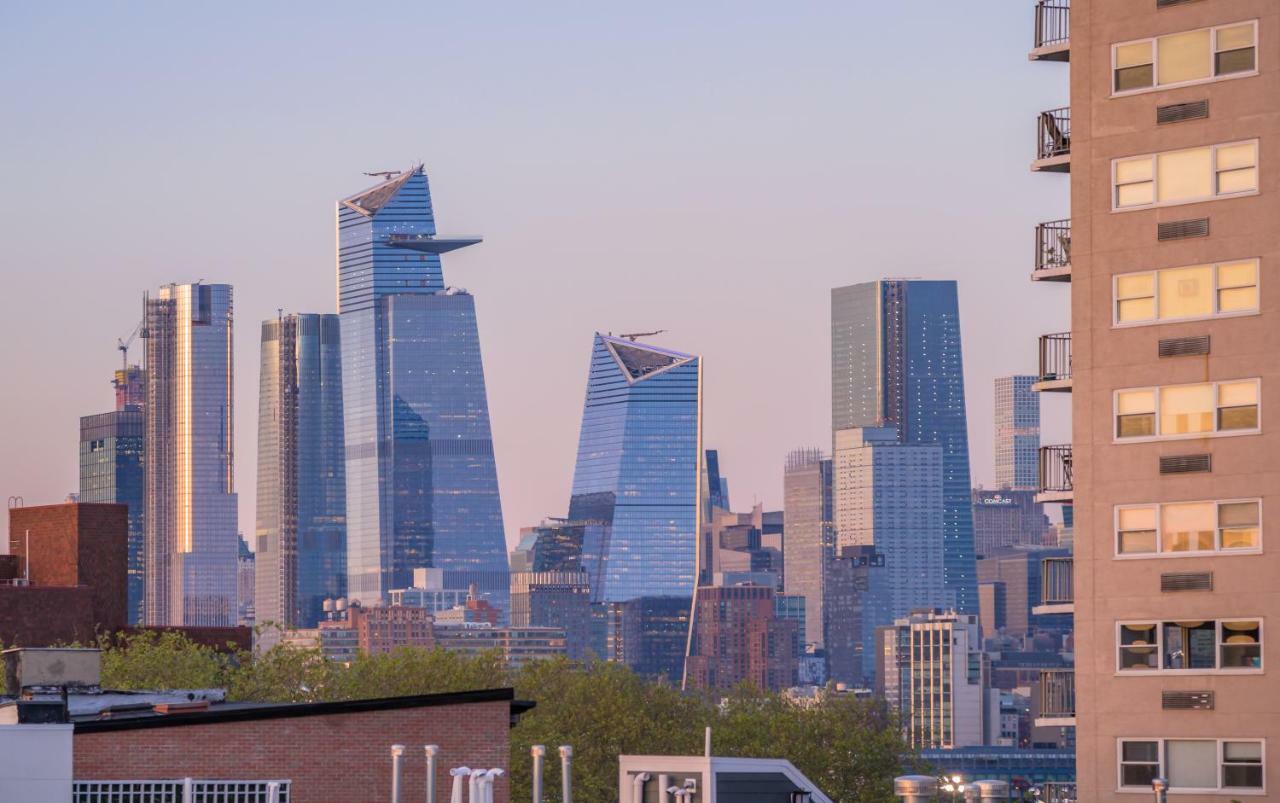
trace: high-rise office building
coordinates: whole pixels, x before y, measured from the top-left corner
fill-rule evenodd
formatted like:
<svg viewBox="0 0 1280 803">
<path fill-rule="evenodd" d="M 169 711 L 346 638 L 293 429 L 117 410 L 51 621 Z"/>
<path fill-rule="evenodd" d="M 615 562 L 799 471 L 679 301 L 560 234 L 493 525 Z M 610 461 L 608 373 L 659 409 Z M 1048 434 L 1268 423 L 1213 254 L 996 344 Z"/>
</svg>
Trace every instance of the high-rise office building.
<svg viewBox="0 0 1280 803">
<path fill-rule="evenodd" d="M 991 491 L 979 488 L 972 492 L 975 554 L 978 559 L 994 555 L 1011 547 L 1050 545 L 1056 544 L 1049 518 L 1044 511 L 1044 504 L 1036 500 L 1036 490 L 1009 490 Z"/>
<path fill-rule="evenodd" d="M 944 544 L 943 580 L 950 608 L 977 614 L 969 456 L 957 287 L 955 281 L 883 280 L 831 290 L 833 433 L 846 429 L 892 427 L 902 444 L 935 444 L 941 448 L 943 464 Z"/>
<path fill-rule="evenodd" d="M 117 409 L 110 412 L 82 417 L 80 421 L 79 460 L 79 501 L 83 503 L 118 503 L 128 506 L 128 593 L 127 612 L 129 625 L 143 622 L 143 604 L 145 591 L 144 552 L 145 415 L 135 390 L 133 395 L 117 393 Z M 134 378 L 142 377 L 141 369 L 134 367 L 128 370 Z"/>
<path fill-rule="evenodd" d="M 510 581 L 474 298 L 468 292 L 445 285 L 440 255 L 479 242 L 478 238 L 438 238 L 427 176 L 420 164 L 337 203 L 338 278 L 346 472 L 348 596 L 369 605 L 385 598 L 391 589 L 409 587 L 415 567 L 443 568 L 447 588 L 465 588 L 474 583 L 481 594 L 506 612 Z"/>
<path fill-rule="evenodd" d="M 871 547 L 884 560 L 884 569 L 869 572 L 869 589 L 863 601 L 862 673 L 865 680 L 875 673 L 874 631 L 917 609 L 943 607 L 950 601 L 943 584 L 945 564 L 945 497 L 943 481 L 945 458 L 941 444 L 910 444 L 901 442 L 891 427 L 840 430 L 836 435 L 832 477 L 837 547 Z"/>
<path fill-rule="evenodd" d="M 785 546 L 783 552 L 785 593 L 805 598 L 805 643 L 817 647 L 824 644 L 825 570 L 835 551 L 832 493 L 832 463 L 819 449 L 799 449 L 788 454 L 784 470 L 784 510 Z"/>
<path fill-rule="evenodd" d="M 873 646 L 876 623 L 869 615 L 874 609 L 867 606 L 873 587 L 873 576 L 884 568 L 884 556 L 876 552 L 874 546 L 844 546 L 832 560 L 827 571 L 824 607 L 827 615 L 824 646 L 828 679 L 857 687 L 869 687 L 874 680 L 865 669 L 874 663 L 865 651 Z"/>
<path fill-rule="evenodd" d="M 939 611 L 919 611 L 899 619 L 878 631 L 880 670 L 877 691 L 900 710 L 909 744 L 914 748 L 952 748 L 981 745 L 987 742 L 987 663 L 981 647 L 977 617 Z"/>
<path fill-rule="evenodd" d="M 1074 540 L 1076 681 L 1078 799 L 1106 803 L 1151 793 L 1153 778 L 1167 778 L 1172 799 L 1218 800 L 1274 797 L 1280 770 L 1280 697 L 1265 653 L 1263 623 L 1280 617 L 1280 553 L 1264 545 L 1266 498 L 1276 487 L 1280 432 L 1266 429 L 1262 396 L 1280 387 L 1280 364 L 1274 344 L 1278 310 L 1262 293 L 1260 279 L 1279 257 L 1275 223 L 1280 210 L 1273 164 L 1262 159 L 1280 136 L 1280 96 L 1274 90 L 1280 56 L 1280 6 L 1267 0 L 1130 3 L 1077 0 L 1039 4 L 1032 59 L 1070 61 L 1070 106 L 1039 114 L 1035 171 L 1070 173 L 1071 219 L 1039 224 L 1034 278 L 1066 281 L 1071 294 L 1072 332 L 1044 335 L 1040 387 L 1072 393 L 1072 445 L 1042 449 L 1044 493 L 1064 496 L 1081 511 Z"/>
<path fill-rule="evenodd" d="M 530 627 L 543 627 L 558 628 L 564 632 L 567 656 L 575 660 L 585 660 L 589 655 L 591 624 L 590 586 L 585 572 L 571 571 L 512 571 L 512 577 L 510 621 L 513 628 Z"/>
<path fill-rule="evenodd" d="M 255 543 L 256 573 L 255 614 L 258 622 L 272 622 L 289 629 L 315 627 L 322 617 L 322 601 L 346 596 L 345 510 L 346 500 L 339 320 L 335 314 L 284 314 L 262 323 L 259 398 L 257 499 Z"/>
<path fill-rule="evenodd" d="M 1040 443 L 1040 397 L 1032 388 L 1038 377 L 1030 375 L 1011 375 L 996 378 L 994 382 L 994 436 L 995 484 L 999 489 L 1034 490 L 1038 482 L 1038 454 Z"/>
<path fill-rule="evenodd" d="M 145 622 L 150 625 L 227 626 L 237 623 L 237 557 L 238 551 L 237 502 L 233 479 L 233 330 L 232 288 L 227 284 L 168 284 L 144 302 L 145 367 L 147 386 L 145 410 L 146 469 L 145 476 Z"/>
<path fill-rule="evenodd" d="M 583 567 L 589 574 L 594 602 L 623 602 L 643 597 L 672 597 L 690 601 L 695 584 L 700 513 L 701 366 L 699 357 L 600 333 L 595 334 L 569 511 L 570 520 L 601 522 L 604 527 L 590 530 L 583 546 Z"/>
</svg>

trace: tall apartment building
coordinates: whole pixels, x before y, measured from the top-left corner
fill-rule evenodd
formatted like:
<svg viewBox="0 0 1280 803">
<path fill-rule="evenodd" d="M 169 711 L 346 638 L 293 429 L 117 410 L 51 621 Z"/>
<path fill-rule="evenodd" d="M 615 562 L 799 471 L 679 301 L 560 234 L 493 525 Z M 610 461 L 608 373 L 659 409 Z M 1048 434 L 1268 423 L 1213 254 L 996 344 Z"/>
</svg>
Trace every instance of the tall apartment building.
<svg viewBox="0 0 1280 803">
<path fill-rule="evenodd" d="M 506 611 L 509 579 L 503 523 L 474 298 L 465 290 L 446 286 L 440 255 L 479 243 L 479 238 L 438 238 L 428 178 L 421 164 L 337 203 L 338 278 L 345 451 L 348 596 L 369 606 L 385 599 L 390 590 L 409 587 L 415 567 L 442 568 L 449 588 L 477 586 L 481 594 Z"/>
<path fill-rule="evenodd" d="M 237 622 L 238 513 L 233 474 L 233 328 L 232 287 L 227 284 L 168 284 L 144 302 L 145 373 L 147 386 L 145 409 L 146 470 L 145 475 L 145 623 L 149 625 L 230 626 Z"/>
<path fill-rule="evenodd" d="M 1027 490 L 1035 488 L 1038 480 L 1038 452 L 1040 444 L 1040 398 L 1032 388 L 1040 377 L 1029 375 L 1011 375 L 996 378 L 994 382 L 994 441 L 995 483 L 997 488 L 1004 489 Z"/>
<path fill-rule="evenodd" d="M 891 428 L 902 444 L 932 444 L 941 448 L 944 516 L 944 547 L 943 580 L 948 598 L 947 608 L 977 614 L 970 471 L 957 286 L 955 281 L 881 280 L 831 290 L 832 431 L 834 440 L 838 431 L 856 428 Z"/>
<path fill-rule="evenodd" d="M 273 622 L 285 628 L 312 628 L 322 619 L 323 600 L 346 596 L 346 499 L 339 319 L 335 314 L 284 314 L 262 323 L 260 371 L 255 549 L 256 571 L 255 613 L 257 622 Z"/>
<path fill-rule="evenodd" d="M 779 690 L 793 684 L 796 661 L 796 623 L 776 617 L 775 592 L 772 587 L 747 584 L 731 586 L 704 586 L 699 589 L 697 601 L 695 651 L 688 658 L 689 684 L 696 688 L 729 690 L 745 681 L 760 689 Z"/>
<path fill-rule="evenodd" d="M 884 561 L 883 569 L 869 573 L 869 589 L 862 604 L 863 624 L 862 677 L 869 681 L 875 674 L 874 635 L 876 628 L 887 626 L 916 609 L 946 608 L 951 599 L 945 588 L 945 530 L 944 453 L 940 444 L 902 444 L 892 427 L 840 430 L 836 434 L 832 476 L 837 542 L 842 554 L 845 547 L 871 547 Z"/>
<path fill-rule="evenodd" d="M 136 625 L 142 622 L 145 590 L 144 560 L 145 542 L 144 509 L 145 460 L 145 413 L 135 397 L 117 393 L 117 410 L 99 414 L 81 417 L 79 444 L 79 501 L 83 503 L 114 503 L 127 505 L 128 511 L 128 623 Z M 140 377 L 143 372 L 133 367 L 133 375 Z"/>
<path fill-rule="evenodd" d="M 787 455 L 784 471 L 784 517 L 785 539 L 783 554 L 785 594 L 802 596 L 806 602 L 804 643 L 820 647 L 824 644 L 825 571 L 835 552 L 832 493 L 832 461 L 817 449 L 798 449 Z"/>
<path fill-rule="evenodd" d="M 1280 138 L 1280 6 L 1272 0 L 1073 0 L 1043 0 L 1037 10 L 1034 60 L 1071 61 L 1070 107 L 1040 114 L 1035 170 L 1070 173 L 1071 219 L 1040 224 L 1034 278 L 1070 282 L 1073 330 L 1042 350 L 1041 390 L 1069 389 L 1073 396 L 1073 444 L 1047 459 L 1041 473 L 1045 493 L 1066 495 L 1078 509 L 1074 547 L 1079 800 L 1129 801 L 1162 776 L 1182 801 L 1271 798 L 1280 779 L 1280 696 L 1266 673 L 1263 623 L 1280 611 L 1280 559 L 1263 545 L 1264 500 L 1276 486 L 1280 436 L 1267 430 L 1261 411 L 1264 395 L 1280 386 L 1280 352 L 1273 346 L 1279 307 L 1261 292 L 1261 277 L 1280 256 L 1280 175 L 1262 159 Z"/>
</svg>

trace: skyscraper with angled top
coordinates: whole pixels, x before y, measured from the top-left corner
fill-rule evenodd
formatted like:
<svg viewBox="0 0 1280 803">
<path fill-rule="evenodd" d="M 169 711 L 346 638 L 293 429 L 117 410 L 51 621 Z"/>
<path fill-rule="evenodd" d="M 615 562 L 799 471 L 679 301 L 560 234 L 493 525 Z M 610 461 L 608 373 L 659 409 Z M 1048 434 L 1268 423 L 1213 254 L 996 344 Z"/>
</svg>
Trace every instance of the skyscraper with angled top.
<svg viewBox="0 0 1280 803">
<path fill-rule="evenodd" d="M 481 595 L 506 612 L 508 608 L 509 572 L 474 299 L 464 290 L 445 286 L 440 255 L 479 242 L 479 238 L 437 238 L 427 175 L 420 164 L 337 203 L 339 301 L 347 497 L 347 563 L 349 596 L 368 605 L 386 598 L 388 591 L 411 586 L 415 567 L 443 568 L 445 587 L 464 588 L 475 583 Z"/>
<path fill-rule="evenodd" d="M 597 333 L 594 341 L 568 518 L 604 524 L 587 530 L 583 546 L 583 568 L 589 573 L 593 602 L 624 602 L 643 597 L 692 597 L 696 574 L 696 544 L 700 518 L 701 364 L 697 356 Z"/>
<path fill-rule="evenodd" d="M 956 281 L 879 280 L 831 290 L 833 433 L 854 428 L 894 428 L 897 441 L 905 445 L 936 444 L 942 447 L 943 535 L 943 579 L 948 606 L 973 615 L 978 612 L 968 441 L 959 316 Z"/>
</svg>

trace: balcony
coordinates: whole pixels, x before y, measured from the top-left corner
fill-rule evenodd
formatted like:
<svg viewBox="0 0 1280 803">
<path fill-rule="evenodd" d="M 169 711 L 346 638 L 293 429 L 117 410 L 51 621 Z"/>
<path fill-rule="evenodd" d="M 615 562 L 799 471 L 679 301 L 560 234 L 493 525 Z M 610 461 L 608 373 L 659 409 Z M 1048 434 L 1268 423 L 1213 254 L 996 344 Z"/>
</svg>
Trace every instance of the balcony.
<svg viewBox="0 0 1280 803">
<path fill-rule="evenodd" d="M 1037 118 L 1037 141 L 1036 158 L 1030 168 L 1037 172 L 1070 172 L 1070 131 L 1071 111 L 1069 106 L 1041 112 Z"/>
<path fill-rule="evenodd" d="M 1035 264 L 1032 276 L 1033 281 L 1061 281 L 1069 282 L 1071 278 L 1071 219 L 1065 219 L 1041 223 L 1036 226 L 1036 253 Z"/>
<path fill-rule="evenodd" d="M 1036 790 L 1034 800 L 1038 803 L 1077 803 L 1077 784 L 1070 782 L 1048 782 L 1040 785 Z"/>
<path fill-rule="evenodd" d="M 1039 392 L 1070 392 L 1072 388 L 1071 362 L 1072 358 L 1072 337 L 1070 332 L 1041 335 L 1039 341 L 1039 376 L 1037 382 L 1032 384 L 1031 390 Z"/>
<path fill-rule="evenodd" d="M 1075 725 L 1075 682 L 1074 668 L 1041 670 L 1039 685 L 1039 710 L 1035 725 L 1039 727 L 1066 727 Z"/>
<path fill-rule="evenodd" d="M 1073 498 L 1072 471 L 1072 447 L 1067 444 L 1040 447 L 1040 475 L 1039 492 L 1036 496 L 1036 502 L 1071 502 Z"/>
<path fill-rule="evenodd" d="M 1031 609 L 1034 615 L 1056 614 L 1069 614 L 1074 612 L 1073 576 L 1073 559 L 1069 557 L 1050 557 L 1041 560 L 1041 579 L 1040 602 Z"/>
<path fill-rule="evenodd" d="M 160 780 L 75 780 L 72 787 L 72 801 L 78 803 L 290 803 L 290 780 L 208 780 L 184 778 Z"/>
<path fill-rule="evenodd" d="M 1047 61 L 1068 62 L 1070 57 L 1069 44 L 1070 0 L 1039 0 L 1035 8 L 1034 47 L 1028 58 L 1033 61 Z"/>
</svg>

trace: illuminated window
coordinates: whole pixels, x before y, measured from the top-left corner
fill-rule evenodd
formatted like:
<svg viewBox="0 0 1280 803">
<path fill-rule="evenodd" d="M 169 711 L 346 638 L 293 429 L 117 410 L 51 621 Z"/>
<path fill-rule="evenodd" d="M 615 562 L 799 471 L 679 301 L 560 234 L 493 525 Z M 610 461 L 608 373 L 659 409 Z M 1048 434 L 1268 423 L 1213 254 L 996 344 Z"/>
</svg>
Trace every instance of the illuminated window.
<svg viewBox="0 0 1280 803">
<path fill-rule="evenodd" d="M 1258 191 L 1258 148 L 1256 139 L 1251 141 L 1208 146 L 1119 159 L 1113 162 L 1113 202 L 1115 210 L 1196 202 Z"/>
<path fill-rule="evenodd" d="M 1117 94 L 1143 91 L 1155 88 L 1193 84 L 1228 77 L 1242 77 L 1256 72 L 1256 22 L 1250 22 L 1170 34 L 1154 38 L 1118 44 L 1112 47 L 1113 67 L 1113 91 Z"/>
<path fill-rule="evenodd" d="M 1256 312 L 1259 307 L 1258 280 L 1258 260 L 1253 259 L 1210 265 L 1191 266 L 1120 275 L 1115 278 L 1115 323 L 1130 324 L 1169 320 L 1184 320 Z"/>
<path fill-rule="evenodd" d="M 1251 378 L 1237 381 L 1164 386 L 1157 388 L 1137 388 L 1120 390 L 1115 393 L 1115 435 L 1117 439 L 1142 438 L 1169 438 L 1210 435 L 1218 433 L 1256 431 L 1260 428 L 1259 409 L 1259 380 Z"/>
<path fill-rule="evenodd" d="M 1117 626 L 1117 669 L 1121 672 L 1219 673 L 1256 672 L 1263 669 L 1262 621 L 1254 618 L 1236 620 L 1188 619 L 1161 621 L 1120 622 Z"/>
<path fill-rule="evenodd" d="M 1154 273 L 1140 273 L 1119 276 L 1116 280 L 1116 321 L 1125 323 L 1152 320 L 1156 317 Z"/>
</svg>

